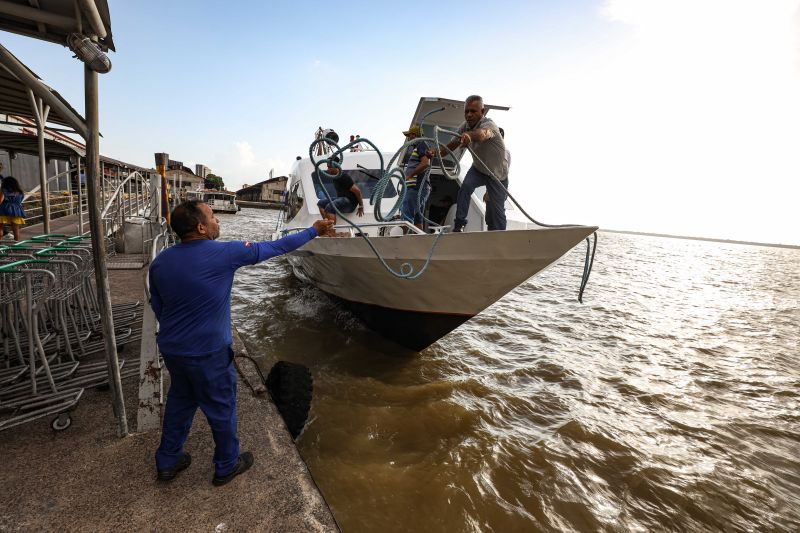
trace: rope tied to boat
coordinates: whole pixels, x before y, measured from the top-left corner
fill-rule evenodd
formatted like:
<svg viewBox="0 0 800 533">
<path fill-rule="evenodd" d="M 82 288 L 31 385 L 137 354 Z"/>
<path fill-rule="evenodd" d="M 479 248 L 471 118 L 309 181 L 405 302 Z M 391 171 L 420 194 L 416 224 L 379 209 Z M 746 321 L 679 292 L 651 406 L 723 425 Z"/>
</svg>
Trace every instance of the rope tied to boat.
<svg viewBox="0 0 800 533">
<path fill-rule="evenodd" d="M 434 125 L 432 137 L 420 137 L 404 142 L 385 166 L 383 155 L 375 144 L 367 138 L 356 139 L 341 147 L 330 138 L 320 137 L 309 145 L 309 157 L 315 169 L 313 178 L 339 217 L 346 221 L 367 244 L 389 273 L 401 279 L 417 279 L 427 270 L 439 240 L 449 227 L 441 227 L 432 244 L 424 264 L 417 272 L 409 262 L 401 263 L 399 270 L 395 271 L 380 254 L 367 235 L 357 223 L 349 219 L 335 204 L 327 189 L 321 181 L 320 175 L 333 180 L 338 174 L 331 174 L 322 169 L 323 165 L 342 171 L 343 154 L 355 145 L 364 143 L 370 146 L 378 155 L 380 162 L 380 177 L 370 196 L 370 205 L 374 206 L 373 215 L 378 222 L 392 221 L 403 204 L 408 188 L 403 170 L 394 163 L 405 149 L 420 142 L 432 142 L 436 148 L 434 159 L 443 175 L 451 180 L 457 180 L 460 174 L 460 162 L 450 150 L 444 157 L 440 156 L 443 142 L 439 139 L 442 134 L 454 137 L 461 136 L 457 132 Z M 548 224 L 537 221 L 521 205 L 502 182 L 473 150 L 468 144 L 466 148 L 470 153 L 474 161 L 478 162 L 489 172 L 489 176 L 505 191 L 507 196 L 529 221 L 541 227 L 553 228 L 577 226 L 574 224 Z M 597 243 L 597 234 L 595 231 L 591 236 L 586 238 L 587 248 L 578 296 L 578 301 L 583 304 L 583 297 L 593 265 Z M 430 224 L 436 224 L 424 217 L 422 206 L 426 188 L 434 165 L 432 162 L 418 181 L 418 199 L 417 206 L 418 212 Z M 383 214 L 381 203 L 393 177 L 398 179 L 397 191 L 398 199 L 386 215 Z M 315 148 L 323 142 L 331 149 L 326 158 L 315 159 Z M 428 116 L 444 110 L 443 106 L 424 115 L 420 121 L 420 129 Z M 452 173 L 448 169 L 444 159 L 450 156 L 454 162 Z"/>
<path fill-rule="evenodd" d="M 466 147 L 470 153 L 474 161 L 479 162 L 488 172 L 490 177 L 505 191 L 507 196 L 522 213 L 527 218 L 533 223 L 539 226 L 550 228 L 559 228 L 576 226 L 576 224 L 548 224 L 540 222 L 535 219 L 529 214 L 525 210 L 502 182 L 474 151 L 469 144 Z M 597 243 L 597 231 L 585 239 L 587 246 L 583 272 L 579 289 L 578 298 L 579 303 L 583 303 L 583 295 L 589 279 L 593 265 Z M 441 144 L 439 141 L 439 132 L 458 137 L 459 133 L 434 125 L 434 137 L 437 148 L 435 154 L 441 154 Z M 451 179 L 456 179 L 458 174 L 454 177 L 446 172 L 445 166 L 441 160 L 441 156 L 436 156 L 440 161 L 440 167 L 447 177 Z M 443 110 L 444 108 L 433 111 L 436 112 Z M 594 240 L 589 240 L 591 236 Z M 453 152 L 448 151 L 449 154 Z"/>
<path fill-rule="evenodd" d="M 376 248 L 367 234 L 358 224 L 347 217 L 335 204 L 327 189 L 322 182 L 320 175 L 333 180 L 338 174 L 330 173 L 322 169 L 323 163 L 326 167 L 337 168 L 341 173 L 342 169 L 341 164 L 343 153 L 356 144 L 365 143 L 372 147 L 378 154 L 380 162 L 380 176 L 370 198 L 370 204 L 374 206 L 374 216 L 377 221 L 382 222 L 392 219 L 403 203 L 407 189 L 404 176 L 398 181 L 398 199 L 387 215 L 383 215 L 380 204 L 385 195 L 386 188 L 390 183 L 392 177 L 398 177 L 396 173 L 400 171 L 399 167 L 391 167 L 403 148 L 412 143 L 407 142 L 394 154 L 389 163 L 388 172 L 384 164 L 384 157 L 373 142 L 363 137 L 340 147 L 332 140 L 326 137 L 322 137 L 312 142 L 309 148 L 309 158 L 313 165 L 315 170 L 312 176 L 338 216 L 345 220 L 367 244 L 386 270 L 392 275 L 401 279 L 413 280 L 419 278 L 429 267 L 433 254 L 441 236 L 445 233 L 447 228 L 443 228 L 436 236 L 430 248 L 426 259 L 419 271 L 415 271 L 414 266 L 408 262 L 402 262 L 397 272 L 390 266 Z M 316 147 L 322 143 L 327 143 L 333 152 L 327 153 L 328 157 L 316 160 L 314 152 Z"/>
</svg>

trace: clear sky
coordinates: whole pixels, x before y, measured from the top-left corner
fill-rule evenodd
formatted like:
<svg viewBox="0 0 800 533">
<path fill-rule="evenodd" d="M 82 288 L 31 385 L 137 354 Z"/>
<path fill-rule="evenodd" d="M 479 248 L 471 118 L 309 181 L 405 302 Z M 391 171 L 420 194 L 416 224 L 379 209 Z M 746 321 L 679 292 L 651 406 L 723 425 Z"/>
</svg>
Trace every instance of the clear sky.
<svg viewBox="0 0 800 533">
<path fill-rule="evenodd" d="M 306 154 L 317 126 L 332 127 L 343 136 L 357 133 L 374 141 L 382 150 L 395 151 L 421 95 L 460 99 L 477 92 L 489 103 L 511 106 L 512 110 L 491 115 L 505 131 L 512 158 L 510 190 L 537 219 L 549 223 L 583 223 L 618 229 L 793 244 L 800 242 L 800 0 L 564 0 L 471 2 L 244 2 L 109 0 L 115 47 L 112 72 L 101 76 L 101 151 L 107 156 L 152 167 L 154 152 L 164 151 L 189 166 L 204 162 L 231 188 L 265 179 L 271 167 L 279 175 L 287 172 L 296 155 Z M 81 111 L 83 107 L 83 69 L 65 47 L 0 32 L 1 42 Z"/>
</svg>

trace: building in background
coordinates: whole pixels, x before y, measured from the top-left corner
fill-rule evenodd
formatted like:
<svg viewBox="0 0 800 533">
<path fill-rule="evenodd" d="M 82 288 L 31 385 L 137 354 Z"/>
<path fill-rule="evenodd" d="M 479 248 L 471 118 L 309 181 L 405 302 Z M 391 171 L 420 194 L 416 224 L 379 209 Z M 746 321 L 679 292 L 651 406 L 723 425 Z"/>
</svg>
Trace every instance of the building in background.
<svg viewBox="0 0 800 533">
<path fill-rule="evenodd" d="M 237 200 L 257 202 L 267 202 L 275 204 L 280 203 L 282 204 L 284 200 L 284 195 L 288 178 L 284 176 L 269 179 L 241 189 L 236 192 Z"/>
<path fill-rule="evenodd" d="M 204 188 L 204 180 L 190 171 L 186 166 L 176 165 L 172 167 L 168 167 L 166 174 L 167 181 L 171 192 L 171 196 L 177 193 L 179 199 L 182 200 L 186 198 L 186 192 L 198 190 Z"/>
<path fill-rule="evenodd" d="M 210 168 L 202 164 L 196 164 L 195 167 L 195 174 L 201 178 L 205 179 L 211 172 Z"/>
</svg>

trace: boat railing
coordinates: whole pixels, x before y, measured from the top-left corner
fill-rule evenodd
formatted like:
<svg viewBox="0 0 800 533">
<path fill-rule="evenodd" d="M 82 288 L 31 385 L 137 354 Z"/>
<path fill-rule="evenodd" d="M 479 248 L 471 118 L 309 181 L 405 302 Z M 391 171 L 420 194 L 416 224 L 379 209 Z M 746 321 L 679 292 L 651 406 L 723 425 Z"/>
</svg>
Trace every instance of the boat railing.
<svg viewBox="0 0 800 533">
<path fill-rule="evenodd" d="M 418 228 L 409 222 L 404 220 L 368 223 L 359 223 L 357 227 L 352 226 L 348 224 L 341 224 L 334 226 L 334 230 L 339 231 L 348 231 L 353 236 L 359 235 L 360 229 L 367 228 L 379 228 L 379 236 L 389 236 L 389 230 L 399 227 L 409 231 L 407 233 L 426 235 L 426 232 Z M 305 230 L 305 227 L 296 227 L 282 230 L 285 235 Z M 430 228 L 435 233 L 439 233 L 448 226 L 436 226 Z"/>
</svg>

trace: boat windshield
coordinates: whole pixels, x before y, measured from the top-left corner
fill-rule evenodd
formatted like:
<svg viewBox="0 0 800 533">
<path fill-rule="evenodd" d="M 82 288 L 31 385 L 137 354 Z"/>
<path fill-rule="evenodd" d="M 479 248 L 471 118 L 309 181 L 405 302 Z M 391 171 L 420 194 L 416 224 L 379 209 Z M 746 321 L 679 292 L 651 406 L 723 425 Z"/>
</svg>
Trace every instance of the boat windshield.
<svg viewBox="0 0 800 533">
<path fill-rule="evenodd" d="M 361 192 L 364 198 L 370 198 L 372 194 L 380 176 L 380 170 L 377 169 L 373 170 L 348 169 L 344 170 L 349 174 Z M 334 198 L 338 195 L 333 184 L 333 179 L 325 176 L 321 176 L 322 182 L 331 197 Z M 397 196 L 397 192 L 393 184 L 390 181 L 385 188 L 384 198 L 391 198 Z M 318 200 L 325 198 L 319 181 L 312 174 L 312 179 Z"/>
</svg>

